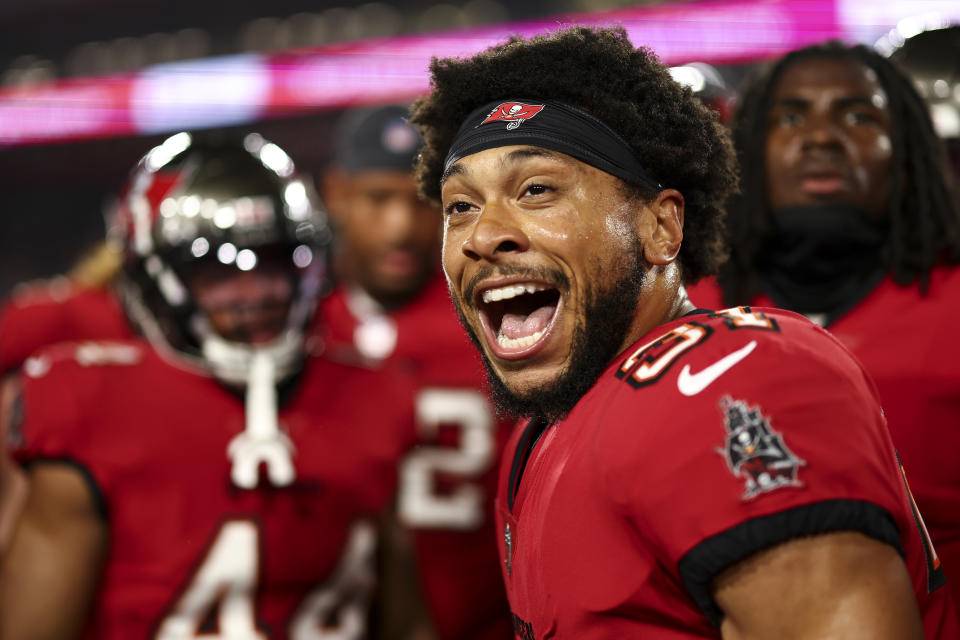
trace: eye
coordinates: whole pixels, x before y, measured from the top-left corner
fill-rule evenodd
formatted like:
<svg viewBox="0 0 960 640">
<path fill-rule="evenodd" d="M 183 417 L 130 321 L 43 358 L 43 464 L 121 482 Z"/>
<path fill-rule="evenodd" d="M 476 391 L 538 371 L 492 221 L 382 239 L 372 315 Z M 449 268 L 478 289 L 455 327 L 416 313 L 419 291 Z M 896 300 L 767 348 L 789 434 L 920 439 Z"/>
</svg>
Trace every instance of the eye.
<svg viewBox="0 0 960 640">
<path fill-rule="evenodd" d="M 363 192 L 363 196 L 367 199 L 369 203 L 375 206 L 381 206 L 388 202 L 393 195 L 390 191 L 381 189 L 371 189 Z"/>
<path fill-rule="evenodd" d="M 473 207 L 470 203 L 462 201 L 454 201 L 444 206 L 444 214 L 447 215 L 461 214 L 469 212 Z"/>
<path fill-rule="evenodd" d="M 552 190 L 549 186 L 542 184 L 533 184 L 526 187 L 524 194 L 525 195 L 535 196 L 544 194 Z"/>
<path fill-rule="evenodd" d="M 795 111 L 782 111 L 773 118 L 773 125 L 780 127 L 792 127 L 801 124 L 803 119 L 801 114 Z"/>
<path fill-rule="evenodd" d="M 849 125 L 871 124 L 872 123 L 877 122 L 877 118 L 873 114 L 866 111 L 850 111 L 844 114 L 844 122 Z"/>
</svg>

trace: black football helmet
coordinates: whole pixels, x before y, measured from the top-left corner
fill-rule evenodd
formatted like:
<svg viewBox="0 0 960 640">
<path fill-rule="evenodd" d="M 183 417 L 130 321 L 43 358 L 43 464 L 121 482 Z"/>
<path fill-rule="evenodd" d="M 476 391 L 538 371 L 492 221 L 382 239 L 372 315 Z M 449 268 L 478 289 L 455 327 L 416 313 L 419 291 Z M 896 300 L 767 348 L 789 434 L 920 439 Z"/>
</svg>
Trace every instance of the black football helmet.
<svg viewBox="0 0 960 640">
<path fill-rule="evenodd" d="M 889 37 L 880 40 L 876 47 L 883 53 L 891 52 L 889 57 L 910 76 L 922 98 L 927 103 L 935 130 L 944 141 L 954 176 L 960 177 L 960 24 L 946 25 L 938 18 L 930 16 L 931 24 L 917 23 L 913 25 L 915 29 L 922 27 L 926 29 L 905 40 L 894 38 L 892 44 Z M 898 30 L 892 30 L 892 36 Z M 900 42 L 900 46 L 893 46 Z"/>
<path fill-rule="evenodd" d="M 331 237 L 325 213 L 309 181 L 297 176 L 292 159 L 279 147 L 253 132 L 239 139 L 213 138 L 181 131 L 149 151 L 139 162 L 110 214 L 110 236 L 123 246 L 124 264 L 121 288 L 129 315 L 151 342 L 163 350 L 173 351 L 206 368 L 226 383 L 246 384 L 252 354 L 269 354 L 277 381 L 296 373 L 302 360 L 304 337 L 318 298 L 327 283 L 327 248 Z M 217 267 L 248 271 L 257 269 L 268 260 L 281 263 L 291 282 L 293 292 L 283 333 L 264 345 L 230 341 L 214 332 L 190 291 L 189 279 L 196 268 L 215 261 Z"/>
</svg>

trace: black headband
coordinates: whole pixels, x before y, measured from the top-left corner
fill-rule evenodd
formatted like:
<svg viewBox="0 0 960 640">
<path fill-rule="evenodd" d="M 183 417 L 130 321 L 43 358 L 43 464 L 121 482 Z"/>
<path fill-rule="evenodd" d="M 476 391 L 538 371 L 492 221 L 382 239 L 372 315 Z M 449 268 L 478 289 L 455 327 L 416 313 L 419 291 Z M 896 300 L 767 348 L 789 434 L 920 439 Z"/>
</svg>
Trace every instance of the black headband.
<svg viewBox="0 0 960 640">
<path fill-rule="evenodd" d="M 541 147 L 564 153 L 633 184 L 642 184 L 660 191 L 661 185 L 647 173 L 636 158 L 630 145 L 611 128 L 593 116 L 568 104 L 551 100 L 500 100 L 485 105 L 475 110 L 467 117 L 454 138 L 444 164 L 444 175 L 454 163 L 466 156 L 491 148 L 514 145 L 528 145 Z"/>
</svg>

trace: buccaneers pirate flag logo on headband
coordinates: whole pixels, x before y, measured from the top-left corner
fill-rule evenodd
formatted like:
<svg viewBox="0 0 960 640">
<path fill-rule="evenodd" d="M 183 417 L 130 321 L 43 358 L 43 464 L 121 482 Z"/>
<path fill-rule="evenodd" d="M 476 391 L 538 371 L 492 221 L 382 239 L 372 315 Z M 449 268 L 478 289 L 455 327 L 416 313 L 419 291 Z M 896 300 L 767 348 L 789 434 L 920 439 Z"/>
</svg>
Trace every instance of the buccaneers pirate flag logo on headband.
<svg viewBox="0 0 960 640">
<path fill-rule="evenodd" d="M 506 102 L 498 106 L 491 111 L 489 115 L 480 125 L 498 121 L 506 121 L 508 130 L 516 129 L 527 119 L 531 118 L 538 114 L 544 107 L 544 105 L 532 105 L 515 102 Z"/>
<path fill-rule="evenodd" d="M 533 98 L 518 97 L 513 99 L 492 101 L 476 108 L 467 116 L 450 145 L 444 164 L 444 174 L 463 157 L 491 148 L 515 145 L 528 145 L 546 148 L 566 154 L 632 184 L 644 184 L 657 191 L 663 189 L 658 181 L 649 175 L 635 155 L 632 146 L 612 129 L 594 116 L 578 108 L 559 101 Z"/>
</svg>

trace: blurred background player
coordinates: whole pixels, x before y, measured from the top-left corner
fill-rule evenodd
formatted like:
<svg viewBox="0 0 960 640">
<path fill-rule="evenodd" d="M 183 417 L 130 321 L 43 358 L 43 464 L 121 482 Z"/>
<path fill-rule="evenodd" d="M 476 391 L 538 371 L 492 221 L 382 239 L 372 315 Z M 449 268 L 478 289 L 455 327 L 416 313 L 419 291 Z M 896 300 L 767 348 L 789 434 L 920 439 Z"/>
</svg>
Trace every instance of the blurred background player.
<svg viewBox="0 0 960 640">
<path fill-rule="evenodd" d="M 116 247 L 105 241 L 86 254 L 69 273 L 49 280 L 25 283 L 16 289 L 0 310 L 0 372 L 7 373 L 14 371 L 35 351 L 44 346 L 67 340 L 107 339 L 132 337 L 134 333 L 122 310 L 122 305 L 111 288 L 122 259 Z"/>
<path fill-rule="evenodd" d="M 934 132 L 927 109 L 908 78 L 888 60 L 866 48 L 829 44 L 796 51 L 776 62 L 748 86 L 733 123 L 734 141 L 742 167 L 742 193 L 731 202 L 727 224 L 731 256 L 719 275 L 720 290 L 712 280 L 690 288 L 690 298 L 701 307 L 718 308 L 740 304 L 778 306 L 800 312 L 826 327 L 859 357 L 877 384 L 892 436 L 956 598 L 960 598 L 960 471 L 955 455 L 960 442 L 960 344 L 954 337 L 954 317 L 960 306 L 960 219 L 943 147 Z"/>
<path fill-rule="evenodd" d="M 356 350 L 372 361 L 384 361 L 413 372 L 420 387 L 415 407 L 420 444 L 407 455 L 401 467 L 398 518 L 411 534 L 420 585 L 436 635 L 443 640 L 512 638 L 505 593 L 500 579 L 491 506 L 496 485 L 496 464 L 511 425 L 496 422 L 482 387 L 482 365 L 456 318 L 439 264 L 441 221 L 439 205 L 419 198 L 412 171 L 420 141 L 417 132 L 406 123 L 407 109 L 398 105 L 348 111 L 337 130 L 335 166 L 325 175 L 324 194 L 337 240 L 335 262 L 338 288 L 322 302 L 320 315 L 329 343 Z"/>
<path fill-rule="evenodd" d="M 373 582 L 370 562 L 375 542 L 370 522 L 390 502 L 400 452 L 412 434 L 411 389 L 402 378 L 339 363 L 311 352 L 308 331 L 318 295 L 326 280 L 327 227 L 324 213 L 282 149 L 251 133 L 239 142 L 199 141 L 181 132 L 149 152 L 135 170 L 117 220 L 125 240 L 124 297 L 131 316 L 149 340 L 59 344 L 30 359 L 24 367 L 19 414 L 10 431 L 18 460 L 28 465 L 31 491 L 0 569 L 0 638 L 188 638 L 214 632 L 230 638 L 369 638 L 365 607 Z M 403 633 L 385 629 L 386 637 L 403 637 Z"/>
<path fill-rule="evenodd" d="M 102 242 L 86 254 L 67 274 L 46 280 L 28 282 L 20 285 L 0 307 L 0 416 L 10 415 L 15 394 L 15 373 L 31 354 L 44 347 L 65 341 L 80 340 L 123 339 L 132 337 L 135 331 L 127 319 L 114 289 L 115 279 L 121 265 L 122 254 L 112 243 Z M 26 496 L 26 479 L 20 468 L 6 463 L 9 459 L 5 454 L 7 438 L 5 421 L 0 417 L 0 556 L 9 540 L 14 519 Z"/>
</svg>

